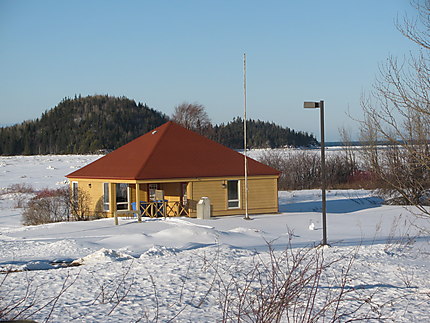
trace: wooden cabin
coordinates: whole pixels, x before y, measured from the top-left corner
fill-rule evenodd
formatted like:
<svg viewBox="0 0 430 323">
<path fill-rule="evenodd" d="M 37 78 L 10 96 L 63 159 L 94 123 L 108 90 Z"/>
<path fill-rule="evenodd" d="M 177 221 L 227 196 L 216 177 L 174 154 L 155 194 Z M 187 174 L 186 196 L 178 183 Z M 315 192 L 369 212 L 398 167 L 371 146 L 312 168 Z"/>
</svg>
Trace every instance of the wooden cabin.
<svg viewBox="0 0 430 323">
<path fill-rule="evenodd" d="M 196 216 L 197 204 L 202 197 L 209 197 L 211 204 L 211 216 L 217 216 L 245 214 L 244 191 L 244 155 L 170 121 L 148 133 L 134 140 L 99 159 L 66 176 L 70 182 L 73 197 L 77 202 L 79 194 L 84 197 L 91 214 L 111 217 L 115 215 L 129 215 L 139 208 L 142 216 Z M 248 157 L 248 214 L 278 213 L 278 204 L 277 187 L 279 171 Z"/>
</svg>

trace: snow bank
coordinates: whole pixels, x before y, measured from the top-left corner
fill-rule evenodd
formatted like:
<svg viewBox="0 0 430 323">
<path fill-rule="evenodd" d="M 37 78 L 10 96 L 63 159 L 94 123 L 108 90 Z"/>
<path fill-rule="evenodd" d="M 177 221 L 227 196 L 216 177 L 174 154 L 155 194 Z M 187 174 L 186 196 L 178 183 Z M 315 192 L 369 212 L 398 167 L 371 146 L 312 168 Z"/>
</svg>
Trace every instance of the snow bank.
<svg viewBox="0 0 430 323">
<path fill-rule="evenodd" d="M 122 252 L 115 251 L 115 250 L 103 248 L 93 253 L 86 256 L 73 261 L 71 265 L 83 265 L 103 263 L 117 261 L 121 261 L 133 259 L 133 257 L 129 255 Z"/>
</svg>

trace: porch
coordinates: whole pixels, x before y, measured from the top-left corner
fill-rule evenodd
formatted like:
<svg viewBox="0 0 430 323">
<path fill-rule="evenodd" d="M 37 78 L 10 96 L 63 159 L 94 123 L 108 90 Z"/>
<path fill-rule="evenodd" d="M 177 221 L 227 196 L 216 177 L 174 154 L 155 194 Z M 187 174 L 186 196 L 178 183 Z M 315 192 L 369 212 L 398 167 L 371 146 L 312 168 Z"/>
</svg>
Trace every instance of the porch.
<svg viewBox="0 0 430 323">
<path fill-rule="evenodd" d="M 187 205 L 179 201 L 159 200 L 151 202 L 140 201 L 140 216 L 147 217 L 168 217 L 185 216 L 189 216 L 189 210 Z M 133 211 L 132 212 L 134 216 L 138 216 L 136 204 L 134 201 L 131 206 Z"/>
<path fill-rule="evenodd" d="M 105 211 L 115 217 L 136 217 L 140 222 L 142 217 L 163 217 L 190 216 L 190 211 L 187 196 L 187 191 L 188 183 L 182 182 L 171 182 L 167 183 L 104 183 L 103 196 L 103 203 Z"/>
</svg>

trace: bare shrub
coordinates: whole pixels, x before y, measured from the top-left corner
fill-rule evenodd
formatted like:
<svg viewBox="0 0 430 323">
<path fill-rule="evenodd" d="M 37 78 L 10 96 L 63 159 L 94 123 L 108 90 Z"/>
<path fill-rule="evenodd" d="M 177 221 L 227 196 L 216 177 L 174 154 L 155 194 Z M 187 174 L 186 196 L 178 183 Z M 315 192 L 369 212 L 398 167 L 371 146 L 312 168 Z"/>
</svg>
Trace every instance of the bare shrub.
<svg viewBox="0 0 430 323">
<path fill-rule="evenodd" d="M 411 229 L 412 225 L 404 218 L 400 215 L 394 219 L 391 225 L 389 234 L 384 248 L 384 252 L 390 255 L 394 255 L 398 253 L 403 253 L 407 249 L 411 249 L 416 241 L 417 235 L 411 233 Z"/>
<path fill-rule="evenodd" d="M 64 279 L 61 288 L 53 297 L 46 299 L 33 283 L 32 279 L 27 276 L 23 293 L 19 294 L 14 293 L 14 288 L 9 288 L 6 284 L 7 280 L 11 278 L 12 273 L 5 273 L 0 279 L 0 321 L 33 322 L 28 320 L 30 319 L 35 315 L 43 311 L 47 312 L 44 322 L 48 322 L 60 299 L 65 293 L 76 281 L 79 276 L 79 272 L 75 277 L 72 277 L 69 272 Z"/>
<path fill-rule="evenodd" d="M 267 165 L 281 172 L 280 175 L 278 184 L 280 190 L 288 189 L 289 186 L 287 174 L 287 166 L 285 158 L 281 152 L 277 150 L 267 150 L 260 156 L 258 160 L 262 163 Z"/>
<path fill-rule="evenodd" d="M 7 193 L 32 193 L 35 191 L 33 187 L 29 184 L 25 183 L 16 183 L 18 184 L 13 184 L 9 186 L 6 190 Z"/>
<path fill-rule="evenodd" d="M 50 189 L 45 189 L 38 192 L 27 204 L 24 208 L 22 221 L 24 225 L 35 225 L 54 222 L 58 222 L 68 220 L 68 210 L 67 206 L 64 202 L 65 189 L 58 189 L 54 190 Z"/>
<path fill-rule="evenodd" d="M 321 158 L 317 151 L 294 151 L 287 153 L 282 150 L 267 150 L 259 159 L 259 161 L 280 171 L 279 190 L 295 190 L 319 188 L 321 185 Z M 336 187 L 342 184 L 348 183 L 351 176 L 357 168 L 355 160 L 346 158 L 340 155 L 331 155 L 326 158 L 326 167 L 327 185 L 330 187 Z"/>
<path fill-rule="evenodd" d="M 358 289 L 350 285 L 351 275 L 358 248 L 349 254 L 326 258 L 324 248 L 293 248 L 289 246 L 283 251 L 275 251 L 268 242 L 268 251 L 256 254 L 251 262 L 242 262 L 239 258 L 236 263 L 227 265 L 223 260 L 222 250 L 208 258 L 206 254 L 200 256 L 191 263 L 198 270 L 211 272 L 211 281 L 200 282 L 194 270 L 186 271 L 181 281 L 197 292 L 185 300 L 182 294 L 183 285 L 178 290 L 177 301 L 171 299 L 166 306 L 160 296 L 160 290 L 150 273 L 148 273 L 152 284 L 152 303 L 147 305 L 154 317 L 148 312 L 139 320 L 156 323 L 159 319 L 159 308 L 165 306 L 178 308 L 176 314 L 170 319 L 164 318 L 169 322 L 180 319 L 180 315 L 188 307 L 199 309 L 205 304 L 212 307 L 212 302 L 218 302 L 218 310 L 212 320 L 220 322 L 339 322 L 381 319 L 382 314 L 374 309 L 380 308 L 373 300 L 373 293 L 365 289 Z M 332 267 L 337 267 L 336 274 L 332 272 Z"/>
<path fill-rule="evenodd" d="M 358 167 L 354 159 L 350 159 L 344 156 L 335 154 L 328 157 L 326 163 L 327 185 L 330 187 L 336 187 L 340 184 L 350 183 L 350 179 L 352 174 L 356 171 Z"/>
<path fill-rule="evenodd" d="M 288 167 L 287 172 L 287 176 L 289 185 L 289 189 L 308 189 L 320 187 L 321 179 L 321 161 L 320 157 L 316 152 L 301 151 L 293 154 L 292 153 L 286 161 Z"/>
<path fill-rule="evenodd" d="M 74 195 L 70 188 L 52 189 L 48 189 L 46 188 L 36 193 L 36 195 L 28 202 L 24 208 L 23 217 L 22 221 L 24 225 L 35 225 L 47 223 L 66 221 L 86 221 L 92 219 L 97 219 L 103 217 L 103 213 L 97 211 L 91 212 L 89 207 L 90 197 L 85 191 L 79 190 L 77 195 Z"/>
<path fill-rule="evenodd" d="M 340 257 L 331 261 L 324 259 L 324 249 L 312 248 L 293 249 L 290 247 L 281 254 L 274 252 L 269 243 L 269 250 L 267 254 L 257 256 L 254 260 L 253 267 L 248 271 L 229 272 L 231 279 L 227 280 L 219 267 L 217 273 L 220 277 L 218 284 L 219 302 L 222 313 L 222 322 L 315 322 L 323 321 L 334 322 L 340 321 L 374 319 L 380 318 L 380 314 L 372 310 L 372 297 L 361 293 L 348 285 L 350 272 L 354 263 L 355 253 L 351 254 L 345 264 Z M 337 276 L 331 276 L 327 274 L 333 266 L 342 267 L 341 274 Z"/>
<path fill-rule="evenodd" d="M 26 194 L 20 194 L 18 193 L 15 198 L 14 201 L 15 202 L 14 205 L 15 208 L 23 208 L 25 206 L 28 199 L 28 195 Z"/>
<path fill-rule="evenodd" d="M 107 315 L 110 315 L 120 303 L 124 301 L 129 294 L 132 289 L 135 283 L 134 276 L 129 283 L 127 280 L 128 276 L 130 275 L 133 268 L 133 261 L 128 266 L 124 268 L 122 275 L 118 281 L 110 282 L 105 281 L 101 283 L 97 281 L 98 289 L 97 293 L 93 302 L 93 304 L 97 303 L 104 304 L 112 304 L 111 308 Z"/>
<path fill-rule="evenodd" d="M 379 190 L 379 194 L 385 196 L 390 203 L 401 205 L 417 205 L 424 214 L 428 212 L 424 206 L 428 205 L 428 201 L 425 197 L 430 187 L 430 174 L 428 170 L 424 165 L 426 162 L 421 155 L 412 154 L 399 145 L 388 145 L 378 150 L 377 163 L 373 165 L 373 169 L 380 182 Z"/>
<path fill-rule="evenodd" d="M 357 169 L 348 177 L 346 185 L 337 185 L 338 188 L 355 188 L 371 190 L 377 190 L 384 186 L 383 184 L 373 172 L 366 170 Z"/>
<path fill-rule="evenodd" d="M 90 202 L 90 197 L 88 193 L 80 189 L 74 193 L 70 188 L 63 191 L 63 200 L 66 205 L 70 216 L 69 220 L 80 221 L 87 221 L 87 220 L 100 218 L 102 213 L 101 212 L 91 213 L 90 206 L 89 208 Z"/>
<path fill-rule="evenodd" d="M 34 189 L 30 184 L 22 183 L 16 183 L 18 184 L 13 184 L 8 187 L 4 189 L 1 190 L 4 191 L 0 194 L 11 194 L 13 195 L 14 205 L 15 208 L 23 208 L 29 197 L 33 192 L 34 194 Z"/>
</svg>

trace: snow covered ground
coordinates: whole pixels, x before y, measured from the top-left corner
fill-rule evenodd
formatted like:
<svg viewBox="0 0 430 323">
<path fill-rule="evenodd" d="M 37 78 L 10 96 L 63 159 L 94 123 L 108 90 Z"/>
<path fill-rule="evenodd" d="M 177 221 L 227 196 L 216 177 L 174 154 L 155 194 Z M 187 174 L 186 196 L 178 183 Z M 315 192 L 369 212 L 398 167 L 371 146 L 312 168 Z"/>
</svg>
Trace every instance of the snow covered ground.
<svg viewBox="0 0 430 323">
<path fill-rule="evenodd" d="M 0 157 L 0 272 L 0 311 L 8 305 L 13 308 L 12 314 L 34 302 L 21 316 L 41 321 L 66 322 L 117 322 L 121 321 L 200 322 L 231 321 L 225 318 L 225 290 L 235 286 L 232 282 L 255 283 L 254 269 L 262 263 L 270 262 L 270 256 L 282 257 L 288 250 L 288 259 L 306 251 L 316 260 L 324 258 L 324 263 L 337 262 L 323 270 L 315 303 L 315 310 L 322 308 L 328 299 L 342 290 L 350 292 L 347 300 L 341 302 L 339 311 L 343 313 L 361 306 L 354 315 L 340 317 L 340 322 L 355 317 L 374 317 L 374 321 L 403 322 L 424 322 L 430 320 L 430 249 L 428 233 L 422 228 L 429 228 L 428 222 L 415 216 L 416 209 L 383 205 L 379 198 L 364 190 L 328 191 L 328 237 L 331 247 L 322 249 L 312 248 L 321 241 L 320 191 L 316 190 L 279 192 L 280 214 L 251 216 L 253 220 L 247 222 L 241 215 L 203 220 L 185 218 L 147 219 L 140 223 L 133 219 L 120 219 L 120 225 L 115 227 L 112 218 L 86 222 L 58 223 L 25 227 L 20 224 L 22 208 L 15 208 L 21 194 L 5 193 L 11 184 L 26 183 L 37 189 L 65 186 L 65 175 L 101 156 L 28 156 Z M 231 307 L 239 299 L 234 289 L 229 289 Z M 273 254 L 268 252 L 268 243 L 274 248 Z M 271 272 L 268 266 L 264 272 Z"/>
</svg>

